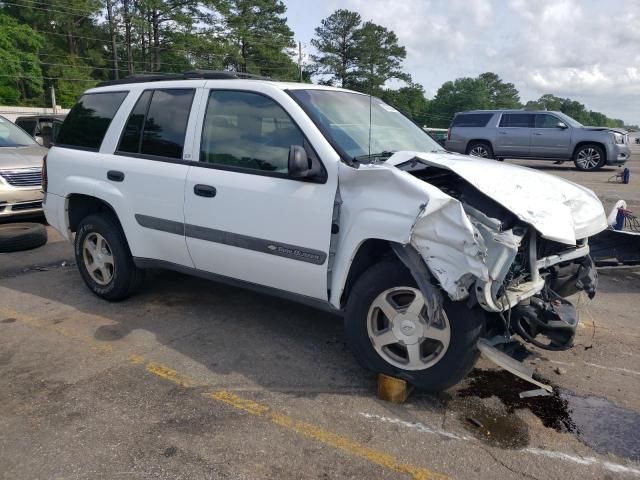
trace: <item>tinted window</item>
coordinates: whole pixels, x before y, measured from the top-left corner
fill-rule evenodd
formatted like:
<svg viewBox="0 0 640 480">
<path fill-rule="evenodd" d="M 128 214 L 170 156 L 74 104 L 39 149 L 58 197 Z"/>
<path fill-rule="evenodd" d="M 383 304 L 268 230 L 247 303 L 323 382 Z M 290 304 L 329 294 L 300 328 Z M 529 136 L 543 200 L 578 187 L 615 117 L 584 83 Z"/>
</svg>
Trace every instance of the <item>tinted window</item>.
<svg viewBox="0 0 640 480">
<path fill-rule="evenodd" d="M 535 119 L 535 128 L 557 128 L 557 124 L 561 121 L 556 117 L 549 114 L 536 114 Z"/>
<path fill-rule="evenodd" d="M 136 153 L 140 153 L 140 143 L 145 117 L 153 91 L 150 90 L 143 93 L 138 100 L 132 111 L 126 124 L 119 144 L 118 151 Z"/>
<path fill-rule="evenodd" d="M 35 134 L 36 130 L 37 123 L 36 120 L 17 120 L 15 124 L 24 130 L 28 133 L 33 136 Z"/>
<path fill-rule="evenodd" d="M 57 141 L 60 145 L 98 150 L 109 126 L 120 105 L 126 96 L 128 92 L 107 92 L 103 93 L 84 94 L 66 117 L 58 135 Z"/>
<path fill-rule="evenodd" d="M 304 138 L 302 133 L 282 108 L 272 100 L 264 96 L 245 92 L 223 91 L 212 91 L 209 96 L 202 134 L 200 160 L 204 162 L 241 168 L 277 172 L 285 174 L 288 172 L 288 153 L 291 145 L 303 145 Z"/>
<path fill-rule="evenodd" d="M 484 127 L 488 122 L 493 115 L 492 113 L 479 113 L 477 114 L 460 114 L 455 117 L 452 124 L 452 127 Z"/>
<path fill-rule="evenodd" d="M 524 114 L 519 113 L 515 114 L 503 114 L 500 123 L 499 127 L 525 127 L 523 128 L 533 127 L 534 121 L 534 114 Z"/>
<path fill-rule="evenodd" d="M 166 90 L 154 90 L 145 120 L 141 152 L 143 154 L 182 159 L 184 142 L 189 114 L 194 94 L 194 89 L 168 89 Z"/>
</svg>

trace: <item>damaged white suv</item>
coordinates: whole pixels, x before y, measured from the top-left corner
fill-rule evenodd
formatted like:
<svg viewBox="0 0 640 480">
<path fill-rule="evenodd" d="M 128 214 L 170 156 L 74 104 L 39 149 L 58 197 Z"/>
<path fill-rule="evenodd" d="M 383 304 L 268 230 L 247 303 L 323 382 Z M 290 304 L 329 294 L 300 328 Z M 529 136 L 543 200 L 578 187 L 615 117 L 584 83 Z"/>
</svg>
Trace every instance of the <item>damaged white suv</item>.
<svg viewBox="0 0 640 480">
<path fill-rule="evenodd" d="M 102 298 L 119 301 L 131 294 L 141 281 L 145 268 L 160 267 L 253 288 L 344 314 L 348 339 L 358 360 L 369 369 L 402 377 L 427 390 L 442 390 L 464 378 L 477 359 L 479 343 L 498 346 L 511 340 L 514 334 L 549 350 L 570 348 L 578 321 L 575 308 L 563 298 L 581 289 L 594 295 L 597 282 L 586 239 L 607 227 L 603 206 L 592 192 L 578 185 L 529 169 L 448 153 L 402 114 L 376 98 L 337 88 L 242 78 L 231 73 L 193 72 L 169 77 L 142 77 L 110 82 L 86 92 L 66 118 L 55 145 L 48 154 L 44 168 L 45 210 L 48 222 L 74 243 L 78 268 L 89 289 Z"/>
</svg>

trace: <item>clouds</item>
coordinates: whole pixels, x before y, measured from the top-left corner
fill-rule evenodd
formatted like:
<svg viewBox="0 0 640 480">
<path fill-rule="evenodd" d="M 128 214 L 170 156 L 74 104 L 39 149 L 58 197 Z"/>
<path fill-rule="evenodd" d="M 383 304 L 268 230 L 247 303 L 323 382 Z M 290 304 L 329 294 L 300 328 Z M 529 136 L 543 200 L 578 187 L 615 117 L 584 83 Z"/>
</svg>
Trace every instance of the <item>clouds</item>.
<svg viewBox="0 0 640 480">
<path fill-rule="evenodd" d="M 515 84 L 524 100 L 536 98 L 545 93 L 567 96 L 581 101 L 591 108 L 632 123 L 640 123 L 640 1 L 636 0 L 417 0 L 329 0 L 314 8 L 314 15 L 290 16 L 292 27 L 305 40 L 310 39 L 319 20 L 337 8 L 345 8 L 358 11 L 365 20 L 371 20 L 395 31 L 407 51 L 406 67 L 416 81 L 423 84 L 428 94 L 433 95 L 442 82 L 462 76 L 474 76 L 485 71 L 494 71 L 504 79 Z M 303 9 L 304 0 L 285 0 L 291 13 Z"/>
</svg>

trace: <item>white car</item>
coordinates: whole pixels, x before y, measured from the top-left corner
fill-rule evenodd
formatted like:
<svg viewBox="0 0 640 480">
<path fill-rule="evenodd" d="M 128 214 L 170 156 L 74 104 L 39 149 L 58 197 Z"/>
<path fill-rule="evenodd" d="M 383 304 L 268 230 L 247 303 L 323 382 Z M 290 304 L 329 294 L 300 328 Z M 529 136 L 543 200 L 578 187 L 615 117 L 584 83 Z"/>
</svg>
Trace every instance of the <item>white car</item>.
<svg viewBox="0 0 640 480">
<path fill-rule="evenodd" d="M 534 170 L 448 153 L 417 126 L 382 100 L 347 90 L 314 85 L 242 78 L 232 73 L 196 72 L 168 77 L 141 77 L 109 82 L 86 92 L 68 115 L 44 164 L 45 211 L 48 222 L 74 244 L 78 268 L 89 289 L 102 298 L 121 301 L 139 286 L 145 268 L 160 267 L 255 289 L 343 314 L 349 342 L 358 360 L 367 368 L 401 377 L 427 390 L 443 390 L 463 378 L 477 361 L 479 343 L 502 344 L 516 334 L 544 348 L 554 350 L 570 348 L 577 323 L 576 309 L 562 297 L 583 289 L 592 297 L 597 284 L 586 239 L 607 227 L 603 206 L 590 190 Z"/>
</svg>

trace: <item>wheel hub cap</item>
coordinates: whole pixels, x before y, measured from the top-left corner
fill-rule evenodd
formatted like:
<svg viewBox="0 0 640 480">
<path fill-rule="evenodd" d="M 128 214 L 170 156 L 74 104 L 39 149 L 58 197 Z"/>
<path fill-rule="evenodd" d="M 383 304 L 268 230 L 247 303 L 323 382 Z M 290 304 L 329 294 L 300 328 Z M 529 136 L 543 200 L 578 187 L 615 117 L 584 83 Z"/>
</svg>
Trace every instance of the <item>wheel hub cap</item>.
<svg viewBox="0 0 640 480">
<path fill-rule="evenodd" d="M 423 336 L 423 329 L 421 324 L 417 315 L 407 314 L 408 315 L 398 314 L 392 321 L 392 330 L 397 339 L 406 344 L 417 344 Z"/>
</svg>

